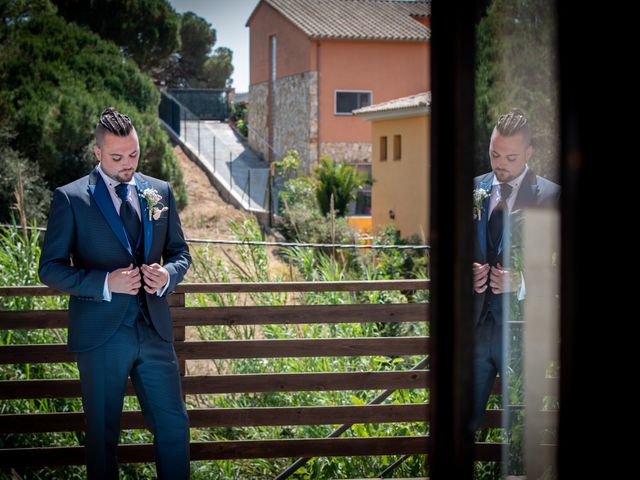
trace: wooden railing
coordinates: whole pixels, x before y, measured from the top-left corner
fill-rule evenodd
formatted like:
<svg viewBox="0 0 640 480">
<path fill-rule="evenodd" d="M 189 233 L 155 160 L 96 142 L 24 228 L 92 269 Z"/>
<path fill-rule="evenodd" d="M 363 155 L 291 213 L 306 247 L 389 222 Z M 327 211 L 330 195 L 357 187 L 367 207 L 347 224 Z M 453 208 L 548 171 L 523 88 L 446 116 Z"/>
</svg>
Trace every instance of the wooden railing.
<svg viewBox="0 0 640 480">
<path fill-rule="evenodd" d="M 185 293 L 224 293 L 416 290 L 429 288 L 429 280 L 394 280 L 388 281 L 251 283 L 231 284 L 182 284 L 170 298 L 174 323 L 175 346 L 183 376 L 184 395 L 267 392 L 410 389 L 428 389 L 429 370 L 298 373 L 283 373 L 199 376 L 185 375 L 185 360 L 292 357 L 429 355 L 429 337 L 336 338 L 276 340 L 185 341 L 185 327 L 203 325 L 251 325 L 370 322 L 422 322 L 428 320 L 428 305 L 423 303 L 403 304 L 251 306 L 185 308 Z M 303 425 L 373 423 L 429 421 L 429 404 L 389 404 L 385 405 L 322 406 L 300 406 L 269 408 L 208 408 L 188 410 L 191 428 L 276 425 Z M 416 435 L 395 437 L 283 439 L 198 442 L 191 443 L 191 460 L 411 454 L 426 454 L 429 450 L 429 437 Z M 0 434 L 15 433 L 82 431 L 84 427 L 82 413 L 0 414 Z M 80 385 L 78 379 L 0 380 L 0 400 L 80 397 Z M 45 466 L 79 464 L 84 462 L 83 446 L 0 449 L 0 466 Z M 74 357 L 63 344 L 30 345 L 6 345 L 0 347 L 0 364 L 74 362 Z M 0 330 L 67 328 L 67 312 L 63 310 L 49 311 L 0 311 Z M 122 463 L 153 462 L 153 446 L 148 444 L 119 445 L 118 456 Z M 0 287 L 0 296 L 30 296 L 59 295 L 55 290 L 45 287 Z M 476 444 L 477 460 L 499 460 L 501 444 Z M 127 411 L 122 414 L 122 429 L 144 428 L 141 411 Z M 488 410 L 485 427 L 500 426 L 500 411 Z M 134 395 L 133 386 L 129 383 L 126 395 Z"/>
</svg>

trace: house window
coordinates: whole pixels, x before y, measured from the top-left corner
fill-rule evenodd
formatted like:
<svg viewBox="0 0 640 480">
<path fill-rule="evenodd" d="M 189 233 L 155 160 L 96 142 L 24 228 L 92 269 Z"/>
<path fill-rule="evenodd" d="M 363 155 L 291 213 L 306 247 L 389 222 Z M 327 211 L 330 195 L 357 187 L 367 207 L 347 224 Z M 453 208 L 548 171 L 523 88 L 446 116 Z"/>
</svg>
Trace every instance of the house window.
<svg viewBox="0 0 640 480">
<path fill-rule="evenodd" d="M 387 159 L 387 136 L 381 136 L 380 139 L 380 161 L 386 161 Z"/>
<path fill-rule="evenodd" d="M 335 115 L 352 115 L 353 110 L 371 105 L 372 91 L 336 91 L 335 98 Z"/>
<path fill-rule="evenodd" d="M 401 135 L 394 135 L 393 142 L 393 148 L 394 154 L 393 159 L 396 160 L 401 160 L 402 151 L 401 140 Z"/>
</svg>

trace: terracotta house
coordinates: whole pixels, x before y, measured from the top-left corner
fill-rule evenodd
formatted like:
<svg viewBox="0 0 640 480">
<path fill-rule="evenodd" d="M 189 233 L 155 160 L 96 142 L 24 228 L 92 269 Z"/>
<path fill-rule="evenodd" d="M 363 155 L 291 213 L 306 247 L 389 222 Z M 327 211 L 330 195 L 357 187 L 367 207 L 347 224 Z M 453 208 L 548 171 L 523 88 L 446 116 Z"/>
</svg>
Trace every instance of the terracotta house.
<svg viewBox="0 0 640 480">
<path fill-rule="evenodd" d="M 371 121 L 372 157 L 372 176 L 374 181 L 371 194 L 371 227 L 374 232 L 383 225 L 393 223 L 404 238 L 415 234 L 421 237 L 423 242 L 428 242 L 429 222 L 429 208 L 430 142 L 428 133 L 430 128 L 431 91 L 418 94 L 358 109 L 354 112 L 356 116 Z"/>
<path fill-rule="evenodd" d="M 369 122 L 351 114 L 354 109 L 429 90 L 430 20 L 431 1 L 357 0 L 261 0 L 247 21 L 250 34 L 249 143 L 267 159 L 276 159 L 288 149 L 298 149 L 307 172 L 324 154 L 336 160 L 365 165 L 372 161 L 371 132 Z"/>
</svg>

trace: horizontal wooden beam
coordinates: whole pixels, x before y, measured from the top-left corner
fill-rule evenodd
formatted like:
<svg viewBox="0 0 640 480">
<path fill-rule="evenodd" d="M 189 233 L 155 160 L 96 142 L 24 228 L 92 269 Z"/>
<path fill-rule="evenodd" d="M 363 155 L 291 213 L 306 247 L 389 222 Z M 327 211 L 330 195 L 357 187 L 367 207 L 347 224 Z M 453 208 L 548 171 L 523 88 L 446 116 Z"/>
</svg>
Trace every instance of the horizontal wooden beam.
<svg viewBox="0 0 640 480">
<path fill-rule="evenodd" d="M 361 356 L 376 355 L 426 355 L 428 350 L 428 337 L 382 337 L 378 338 L 316 339 L 268 340 L 238 340 L 177 342 L 173 345 L 180 360 L 208 359 L 268 358 L 297 357 Z M 75 362 L 75 354 L 68 352 L 65 344 L 40 344 L 36 345 L 9 345 L 0 347 L 0 364 L 25 363 L 44 363 Z"/>
<path fill-rule="evenodd" d="M 430 280 L 426 279 L 402 280 L 334 281 L 308 282 L 264 282 L 210 283 L 206 284 L 200 283 L 184 283 L 177 286 L 175 292 L 180 293 L 248 293 L 271 292 L 314 292 L 337 291 L 379 291 L 402 290 L 421 290 L 429 288 Z M 65 295 L 59 291 L 45 286 L 5 286 L 0 288 L 0 297 L 13 296 L 42 296 Z"/>
<path fill-rule="evenodd" d="M 344 305 L 259 306 L 217 307 L 175 307 L 171 309 L 174 326 L 211 325 L 242 325 L 344 323 L 420 322 L 428 320 L 428 304 L 348 304 Z M 64 310 L 49 310 L 33 311 L 0 311 L 0 329 L 33 329 L 68 328 L 68 312 Z"/>
<path fill-rule="evenodd" d="M 312 391 L 326 391 L 404 389 L 427 388 L 429 372 L 425 370 L 408 370 L 403 371 L 369 372 L 342 372 L 263 374 L 218 375 L 208 376 L 182 376 L 183 393 L 188 394 L 207 394 Z M 79 379 L 56 379 L 54 380 L 22 380 L 0 381 L 0 400 L 15 399 L 59 398 L 79 397 L 81 393 Z M 127 395 L 136 395 L 130 380 L 126 391 Z"/>
<path fill-rule="evenodd" d="M 237 440 L 210 442 L 195 442 L 190 444 L 191 460 L 213 460 L 293 457 L 341 456 L 420 454 L 429 454 L 430 438 L 425 436 L 405 436 L 401 437 L 346 438 L 267 440 Z M 83 446 L 70 447 L 0 449 L 0 467 L 45 466 L 84 464 L 85 460 Z M 151 444 L 118 445 L 118 458 L 121 463 L 154 462 L 154 451 Z M 476 443 L 475 448 L 475 460 L 480 461 L 500 461 L 503 444 Z"/>
<path fill-rule="evenodd" d="M 387 405 L 324 406 L 231 408 L 188 409 L 190 428 L 233 427 L 299 425 L 319 425 L 373 423 L 426 422 L 430 419 L 429 404 L 391 404 Z M 52 413 L 6 414 L 0 415 L 0 434 L 82 431 L 85 429 L 83 412 L 61 412 Z M 121 415 L 121 429 L 146 429 L 141 411 L 126 411 Z M 503 410 L 487 410 L 482 428 L 500 428 Z M 539 412 L 552 423 L 557 417 L 557 411 Z"/>
<path fill-rule="evenodd" d="M 191 460 L 251 459 L 257 458 L 336 456 L 384 455 L 401 454 L 423 454 L 428 452 L 429 437 L 406 437 L 341 438 L 305 439 L 268 440 L 242 440 L 207 442 L 195 442 L 190 445 Z M 85 464 L 84 447 L 30 448 L 0 449 L 0 467 L 45 466 Z M 118 459 L 120 463 L 154 462 L 153 445 L 148 444 L 118 445 Z"/>
<path fill-rule="evenodd" d="M 190 428 L 296 425 L 322 425 L 368 423 L 423 422 L 428 420 L 428 404 L 391 404 L 389 405 L 336 406 L 316 406 L 260 408 L 226 408 L 192 409 L 188 410 Z M 85 431 L 84 414 L 80 412 L 70 413 L 58 413 L 4 414 L 0 416 L 0 434 L 75 431 Z M 141 411 L 126 411 L 121 415 L 121 429 L 144 429 L 145 425 Z"/>
</svg>

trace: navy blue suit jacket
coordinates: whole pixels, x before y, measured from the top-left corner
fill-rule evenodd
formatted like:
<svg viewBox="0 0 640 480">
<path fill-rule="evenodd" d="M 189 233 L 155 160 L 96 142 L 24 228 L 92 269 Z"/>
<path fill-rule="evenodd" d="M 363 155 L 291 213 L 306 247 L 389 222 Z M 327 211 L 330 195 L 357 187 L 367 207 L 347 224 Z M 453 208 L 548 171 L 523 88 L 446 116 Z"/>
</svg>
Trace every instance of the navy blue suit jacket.
<svg viewBox="0 0 640 480">
<path fill-rule="evenodd" d="M 505 235 L 509 235 L 509 239 L 503 238 L 497 248 L 497 257 L 502 259 L 504 246 L 508 242 L 512 244 L 513 236 L 519 225 L 519 219 L 524 209 L 529 208 L 549 208 L 555 206 L 559 200 L 560 186 L 536 174 L 530 168 L 524 177 L 510 214 L 510 220 L 505 225 Z M 483 200 L 480 220 L 475 220 L 476 228 L 474 255 L 474 262 L 485 264 L 489 258 L 490 241 L 487 235 L 487 229 L 490 195 Z M 502 310 L 502 294 L 494 295 L 489 287 L 482 293 L 474 293 L 474 324 L 476 324 L 488 313 L 489 307 L 497 320 L 501 320 Z M 490 172 L 474 178 L 474 189 L 481 188 L 491 193 L 495 173 Z"/>
<path fill-rule="evenodd" d="M 52 201 L 40 262 L 39 275 L 43 283 L 70 295 L 69 312 L 68 345 L 70 351 L 77 352 L 90 350 L 104 343 L 113 335 L 121 323 L 134 296 L 113 292 L 111 302 L 104 301 L 103 292 L 106 273 L 136 262 L 124 228 L 100 173 L 95 170 L 89 175 L 55 190 Z M 159 335 L 168 342 L 173 341 L 173 329 L 166 295 L 173 292 L 176 286 L 183 278 L 191 263 L 191 258 L 182 230 L 172 191 L 168 183 L 136 172 L 134 176 L 140 202 L 144 240 L 144 260 L 146 264 L 161 263 L 169 273 L 169 286 L 162 297 L 144 292 L 152 322 Z M 154 188 L 162 197 L 161 203 L 168 208 L 158 220 L 150 219 L 146 201 L 140 195 L 145 188 Z"/>
</svg>

